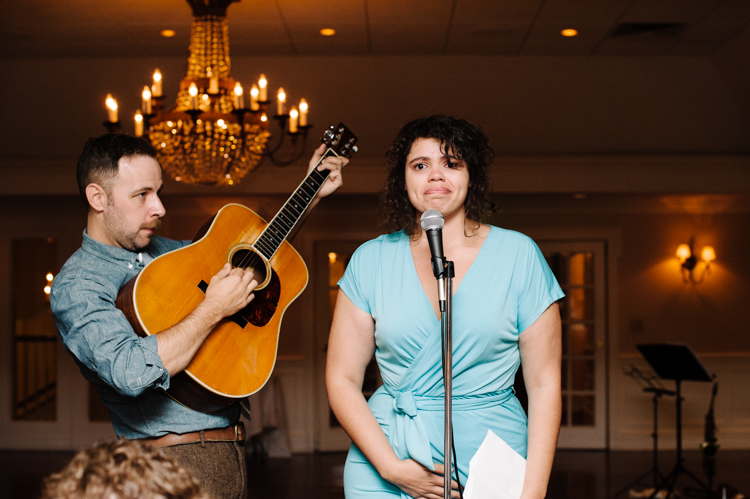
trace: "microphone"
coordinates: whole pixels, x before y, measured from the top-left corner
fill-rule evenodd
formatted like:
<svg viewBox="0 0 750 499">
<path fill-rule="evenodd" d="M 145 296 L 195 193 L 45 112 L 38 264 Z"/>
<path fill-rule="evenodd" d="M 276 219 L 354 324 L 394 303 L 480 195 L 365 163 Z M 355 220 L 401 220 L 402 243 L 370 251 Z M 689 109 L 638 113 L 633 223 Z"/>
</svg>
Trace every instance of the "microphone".
<svg viewBox="0 0 750 499">
<path fill-rule="evenodd" d="M 444 224 L 444 219 L 442 215 L 438 210 L 431 209 L 424 212 L 421 218 L 420 224 L 426 235 L 430 249 L 433 273 L 438 282 L 438 293 L 440 310 L 444 312 L 446 300 L 445 281 L 445 258 L 443 253 L 442 236 L 442 231 Z"/>
<path fill-rule="evenodd" d="M 442 215 L 438 210 L 430 209 L 423 213 L 420 224 L 423 230 L 425 231 L 430 249 L 433 272 L 436 279 L 444 277 L 444 258 L 442 242 L 442 231 L 444 224 L 444 219 Z"/>
</svg>

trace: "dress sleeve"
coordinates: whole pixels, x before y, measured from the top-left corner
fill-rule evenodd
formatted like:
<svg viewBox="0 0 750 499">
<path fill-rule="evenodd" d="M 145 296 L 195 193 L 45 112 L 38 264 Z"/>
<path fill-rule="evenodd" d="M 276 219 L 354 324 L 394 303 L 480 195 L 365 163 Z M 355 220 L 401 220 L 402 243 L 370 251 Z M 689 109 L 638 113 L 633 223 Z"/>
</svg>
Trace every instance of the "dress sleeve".
<svg viewBox="0 0 750 499">
<path fill-rule="evenodd" d="M 91 276 L 77 274 L 59 277 L 53 284 L 51 294 L 51 307 L 57 328 L 66 349 L 71 352 L 78 362 L 97 374 L 101 380 L 122 395 L 136 397 L 149 388 L 169 388 L 170 378 L 157 352 L 157 337 L 153 335 L 143 338 L 138 337 L 122 312 L 115 307 L 116 291 L 114 296 L 108 286 Z"/>
<path fill-rule="evenodd" d="M 372 294 L 373 280 L 373 274 L 375 267 L 375 262 L 372 253 L 372 242 L 369 242 L 357 249 L 350 259 L 346 268 L 344 275 L 338 282 L 339 287 L 356 306 L 369 314 L 372 314 L 370 303 Z"/>
<path fill-rule="evenodd" d="M 525 277 L 518 298 L 518 332 L 522 332 L 534 323 L 551 304 L 565 296 L 549 266 L 537 245 L 529 238 L 525 249 L 526 255 Z"/>
</svg>

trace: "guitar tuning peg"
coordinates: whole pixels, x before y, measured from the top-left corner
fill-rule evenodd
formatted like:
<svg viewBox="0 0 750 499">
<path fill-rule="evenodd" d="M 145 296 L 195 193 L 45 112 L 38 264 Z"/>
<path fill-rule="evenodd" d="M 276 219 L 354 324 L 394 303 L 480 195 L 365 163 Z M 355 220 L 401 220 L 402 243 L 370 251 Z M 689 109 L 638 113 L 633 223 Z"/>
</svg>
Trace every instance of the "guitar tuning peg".
<svg viewBox="0 0 750 499">
<path fill-rule="evenodd" d="M 358 147 L 356 145 L 352 147 L 351 146 L 351 150 L 354 154 L 355 153 L 358 151 Z"/>
</svg>

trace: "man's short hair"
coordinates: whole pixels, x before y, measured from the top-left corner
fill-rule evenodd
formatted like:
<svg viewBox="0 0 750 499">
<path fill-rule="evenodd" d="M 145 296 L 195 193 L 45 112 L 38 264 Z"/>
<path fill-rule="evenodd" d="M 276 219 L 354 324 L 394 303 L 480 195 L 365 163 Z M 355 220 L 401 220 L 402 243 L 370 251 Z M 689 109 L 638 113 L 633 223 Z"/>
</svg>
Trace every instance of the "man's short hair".
<svg viewBox="0 0 750 499">
<path fill-rule="evenodd" d="M 88 185 L 94 183 L 100 185 L 107 193 L 111 193 L 112 181 L 118 174 L 119 160 L 124 157 L 143 155 L 155 158 L 157 153 L 151 144 L 143 138 L 124 134 L 109 133 L 96 138 L 90 138 L 85 145 L 78 161 L 76 175 L 80 194 L 88 207 L 88 202 L 85 191 Z"/>
<path fill-rule="evenodd" d="M 163 499 L 170 498 L 193 499 L 209 499 L 195 478 L 173 458 L 145 443 L 123 439 L 115 441 L 102 443 L 79 452 L 63 470 L 46 478 L 44 482 L 42 499 L 97 499 L 106 498 L 129 499 Z"/>
</svg>

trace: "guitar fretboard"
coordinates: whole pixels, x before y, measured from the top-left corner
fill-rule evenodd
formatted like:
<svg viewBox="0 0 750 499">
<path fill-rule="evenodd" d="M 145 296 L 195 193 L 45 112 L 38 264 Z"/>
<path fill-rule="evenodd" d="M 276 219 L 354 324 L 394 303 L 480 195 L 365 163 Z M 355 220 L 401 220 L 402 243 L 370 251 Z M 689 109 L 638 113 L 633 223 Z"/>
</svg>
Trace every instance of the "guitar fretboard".
<svg viewBox="0 0 750 499">
<path fill-rule="evenodd" d="M 309 206 L 330 174 L 329 170 L 318 171 L 316 166 L 306 177 L 257 239 L 253 246 L 266 260 L 270 260 Z M 327 157 L 335 154 L 329 149 L 320 161 Z"/>
</svg>

